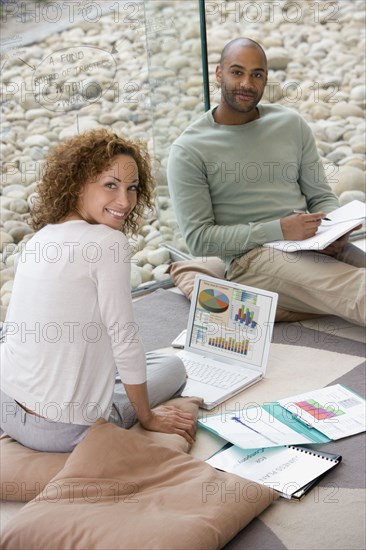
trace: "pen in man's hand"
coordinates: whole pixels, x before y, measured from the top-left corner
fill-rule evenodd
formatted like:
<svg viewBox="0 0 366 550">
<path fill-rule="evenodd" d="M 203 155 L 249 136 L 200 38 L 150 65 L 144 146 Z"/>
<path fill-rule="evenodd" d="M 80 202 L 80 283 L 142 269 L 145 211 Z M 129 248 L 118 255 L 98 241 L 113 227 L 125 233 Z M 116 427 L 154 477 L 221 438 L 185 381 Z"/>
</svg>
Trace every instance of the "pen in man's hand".
<svg viewBox="0 0 366 550">
<path fill-rule="evenodd" d="M 308 213 L 301 210 L 295 209 L 294 208 L 293 213 L 300 214 L 301 214 Z M 327 217 L 325 217 L 321 219 L 328 221 L 331 221 L 331 219 Z"/>
</svg>

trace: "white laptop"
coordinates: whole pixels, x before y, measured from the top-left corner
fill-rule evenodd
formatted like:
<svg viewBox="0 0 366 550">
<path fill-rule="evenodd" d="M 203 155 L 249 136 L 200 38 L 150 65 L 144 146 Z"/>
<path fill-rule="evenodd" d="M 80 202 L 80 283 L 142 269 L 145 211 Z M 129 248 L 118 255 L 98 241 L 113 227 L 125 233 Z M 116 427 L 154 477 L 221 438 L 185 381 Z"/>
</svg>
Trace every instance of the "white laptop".
<svg viewBox="0 0 366 550">
<path fill-rule="evenodd" d="M 264 377 L 266 370 L 278 297 L 275 293 L 203 275 L 197 275 L 192 297 L 184 350 L 177 353 L 186 366 L 188 377 L 187 384 L 182 394 L 184 396 L 198 396 L 204 399 L 203 409 L 211 409 Z"/>
</svg>

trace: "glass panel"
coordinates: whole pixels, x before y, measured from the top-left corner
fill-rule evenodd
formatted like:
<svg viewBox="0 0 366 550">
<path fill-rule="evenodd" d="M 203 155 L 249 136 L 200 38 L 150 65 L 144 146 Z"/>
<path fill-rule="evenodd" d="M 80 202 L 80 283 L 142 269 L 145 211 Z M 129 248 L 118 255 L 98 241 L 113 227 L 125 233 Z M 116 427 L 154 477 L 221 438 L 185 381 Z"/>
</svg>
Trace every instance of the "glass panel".
<svg viewBox="0 0 366 550">
<path fill-rule="evenodd" d="M 180 2 L 172 0 L 148 0 L 144 2 L 149 75 L 151 112 L 153 119 L 153 138 L 155 162 L 155 173 L 158 184 L 158 204 L 160 231 L 165 243 L 183 252 L 188 252 L 177 226 L 167 186 L 166 169 L 170 146 L 186 127 L 204 112 L 203 87 L 200 30 L 199 5 L 197 0 Z"/>
<path fill-rule="evenodd" d="M 313 132 L 329 183 L 339 198 L 341 205 L 355 199 L 365 201 L 365 172 L 366 167 L 365 122 L 366 89 L 365 84 L 365 4 L 363 0 L 308 1 L 298 0 L 294 2 L 259 0 L 254 2 L 242 1 L 212 1 L 206 0 L 207 43 L 210 81 L 211 105 L 216 105 L 220 98 L 220 91 L 215 82 L 215 66 L 219 63 L 220 53 L 225 44 L 233 38 L 245 36 L 259 42 L 265 50 L 269 66 L 268 82 L 261 103 L 276 103 L 299 112 L 309 124 Z M 350 238 L 355 239 L 361 234 L 354 232 Z"/>
<path fill-rule="evenodd" d="M 2 178 L 0 264 L 2 280 L 9 290 L 1 300 L 1 319 L 4 319 L 11 292 L 14 256 L 33 233 L 26 223 L 37 183 L 41 179 L 45 155 L 49 149 L 65 138 L 91 128 L 103 126 L 131 138 L 142 138 L 151 143 L 151 118 L 150 114 L 143 1 L 139 0 L 127 1 L 118 0 L 54 2 L 30 0 L 0 1 L 1 47 L 1 87 L 0 91 L 1 115 L 0 149 L 1 153 L 0 169 Z M 137 248 L 145 259 L 137 258 L 138 265 L 132 264 L 132 284 L 134 288 L 158 279 L 159 273 L 151 272 L 156 263 L 168 263 L 167 253 L 148 266 L 150 270 L 141 270 L 148 262 L 142 251 L 147 245 L 147 234 L 153 237 L 150 224 L 158 224 L 154 217 L 138 237 Z M 157 237 L 154 247 L 160 242 Z M 150 239 L 149 248 L 154 245 Z"/>
<path fill-rule="evenodd" d="M 364 172 L 366 168 L 364 132 L 365 84 L 365 59 L 364 0 L 315 1 L 301 0 L 290 2 L 285 0 L 227 1 L 206 1 L 204 5 L 206 18 L 210 101 L 212 107 L 220 102 L 220 90 L 216 83 L 215 72 L 222 49 L 231 39 L 246 36 L 259 42 L 265 49 L 269 64 L 268 84 L 262 99 L 262 103 L 278 103 L 300 112 L 313 131 L 329 182 L 342 204 L 354 197 L 365 201 Z M 182 251 L 187 251 L 176 224 L 167 189 L 165 168 L 170 145 L 179 134 L 204 111 L 199 16 L 199 2 L 159 1 L 145 1 L 146 28 L 155 156 L 159 159 L 161 165 L 157 169 L 161 231 L 166 241 Z"/>
</svg>

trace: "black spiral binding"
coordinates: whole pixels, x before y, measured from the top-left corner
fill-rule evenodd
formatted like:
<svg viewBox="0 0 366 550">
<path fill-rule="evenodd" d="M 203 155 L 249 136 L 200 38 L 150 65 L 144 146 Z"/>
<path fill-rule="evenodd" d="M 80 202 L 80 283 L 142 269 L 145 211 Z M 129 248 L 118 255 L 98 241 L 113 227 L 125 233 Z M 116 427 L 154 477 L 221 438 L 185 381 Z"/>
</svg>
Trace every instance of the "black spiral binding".
<svg viewBox="0 0 366 550">
<path fill-rule="evenodd" d="M 328 460 L 336 463 L 341 461 L 343 456 L 330 453 L 325 453 L 317 451 L 307 448 L 298 446 L 288 445 L 287 447 L 304 453 L 307 454 L 321 458 L 325 460 Z"/>
</svg>

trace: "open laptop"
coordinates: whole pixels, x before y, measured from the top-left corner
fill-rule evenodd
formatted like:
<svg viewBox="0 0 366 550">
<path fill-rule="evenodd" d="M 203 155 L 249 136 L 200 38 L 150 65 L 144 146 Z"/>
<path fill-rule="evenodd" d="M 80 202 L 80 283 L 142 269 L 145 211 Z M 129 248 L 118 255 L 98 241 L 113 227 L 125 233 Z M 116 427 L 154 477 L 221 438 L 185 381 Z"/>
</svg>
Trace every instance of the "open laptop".
<svg viewBox="0 0 366 550">
<path fill-rule="evenodd" d="M 192 297 L 184 350 L 177 353 L 184 363 L 189 377 L 182 396 L 198 396 L 204 399 L 203 409 L 211 409 L 264 377 L 266 370 L 278 297 L 275 293 L 204 275 L 196 275 Z"/>
</svg>

